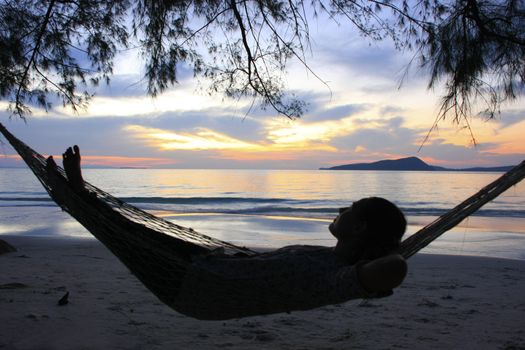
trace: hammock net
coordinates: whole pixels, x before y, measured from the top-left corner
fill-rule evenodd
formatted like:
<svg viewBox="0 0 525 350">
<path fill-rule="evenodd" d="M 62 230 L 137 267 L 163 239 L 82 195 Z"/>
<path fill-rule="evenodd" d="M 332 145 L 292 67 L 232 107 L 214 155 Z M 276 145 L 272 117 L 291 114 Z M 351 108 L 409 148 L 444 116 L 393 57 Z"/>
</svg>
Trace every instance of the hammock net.
<svg viewBox="0 0 525 350">
<path fill-rule="evenodd" d="M 163 302 L 177 311 L 196 318 L 216 320 L 315 308 L 323 305 L 339 303 L 358 297 L 369 297 L 365 291 L 349 291 L 358 287 L 351 285 L 353 269 L 336 265 L 327 271 L 308 268 L 308 264 L 316 259 L 320 262 L 327 260 L 327 249 L 316 247 L 302 253 L 286 250 L 270 254 L 261 254 L 252 250 L 210 237 L 155 216 L 126 203 L 87 182 L 85 186 L 89 195 L 76 193 L 70 186 L 63 169 L 59 167 L 49 169 L 46 159 L 10 133 L 1 123 L 0 131 L 27 164 L 55 202 L 78 221 L 122 261 L 139 280 Z M 484 205 L 525 177 L 525 161 L 402 242 L 400 252 L 403 257 L 409 258 Z M 297 264 L 302 258 L 306 264 Z"/>
</svg>

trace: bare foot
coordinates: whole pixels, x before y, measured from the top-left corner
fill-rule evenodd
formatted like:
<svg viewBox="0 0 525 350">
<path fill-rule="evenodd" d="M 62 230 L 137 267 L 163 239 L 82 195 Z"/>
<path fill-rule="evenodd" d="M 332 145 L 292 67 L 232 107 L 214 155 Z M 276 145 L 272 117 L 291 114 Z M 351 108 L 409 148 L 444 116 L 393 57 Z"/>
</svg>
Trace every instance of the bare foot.
<svg viewBox="0 0 525 350">
<path fill-rule="evenodd" d="M 85 191 L 84 185 L 84 181 L 82 176 L 81 169 L 80 165 L 81 159 L 79 148 L 76 144 L 73 148 L 69 147 L 63 155 L 63 165 L 69 182 L 71 186 L 75 191 L 80 192 Z"/>
</svg>

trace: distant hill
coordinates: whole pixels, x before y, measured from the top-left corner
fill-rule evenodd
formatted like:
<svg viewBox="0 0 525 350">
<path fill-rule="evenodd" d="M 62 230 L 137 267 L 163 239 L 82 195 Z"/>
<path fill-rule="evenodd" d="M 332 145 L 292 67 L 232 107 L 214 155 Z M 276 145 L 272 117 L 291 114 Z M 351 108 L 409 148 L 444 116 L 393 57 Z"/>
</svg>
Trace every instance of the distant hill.
<svg viewBox="0 0 525 350">
<path fill-rule="evenodd" d="M 359 163 L 335 166 L 328 168 L 320 168 L 320 170 L 362 170 L 407 171 L 461 171 L 484 172 L 504 172 L 510 170 L 514 166 L 486 167 L 478 167 L 458 169 L 445 168 L 443 167 L 429 165 L 417 157 L 409 157 L 393 160 L 385 160 L 369 163 Z"/>
</svg>

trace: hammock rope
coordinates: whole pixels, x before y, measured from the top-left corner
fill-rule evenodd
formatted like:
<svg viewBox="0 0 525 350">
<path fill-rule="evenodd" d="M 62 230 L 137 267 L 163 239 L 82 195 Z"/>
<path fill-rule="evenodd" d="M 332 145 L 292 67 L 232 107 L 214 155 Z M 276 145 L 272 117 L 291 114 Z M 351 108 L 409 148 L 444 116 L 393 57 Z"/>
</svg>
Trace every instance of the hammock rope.
<svg viewBox="0 0 525 350">
<path fill-rule="evenodd" d="M 406 239 L 401 243 L 400 252 L 402 256 L 406 259 L 412 256 L 425 247 L 444 233 L 457 225 L 484 205 L 497 197 L 508 189 L 521 181 L 525 176 L 525 161 L 522 161 L 519 165 L 513 168 L 494 181 L 483 188 L 475 194 L 441 216 L 437 219 Z"/>
<path fill-rule="evenodd" d="M 78 221 L 99 240 L 131 270 L 139 280 L 163 302 L 181 313 L 201 319 L 224 319 L 315 308 L 324 305 L 344 302 L 349 299 L 345 293 L 349 288 L 346 270 L 323 272 L 301 271 L 297 266 L 271 266 L 273 259 L 258 259 L 264 254 L 198 233 L 192 229 L 180 226 L 139 209 L 120 200 L 87 182 L 85 186 L 88 194 L 80 194 L 73 190 L 67 181 L 64 170 L 59 167 L 50 169 L 45 158 L 13 135 L 0 122 L 0 131 L 27 164 L 55 202 Z M 484 205 L 525 177 L 525 161 L 520 164 L 436 220 L 402 242 L 399 253 L 406 258 L 410 257 Z M 312 288 L 311 278 L 322 282 L 311 293 L 315 298 L 299 297 L 304 294 L 279 290 L 276 286 L 280 280 L 283 284 L 290 280 L 297 281 L 296 289 Z M 308 253 L 323 259 L 325 250 L 319 249 Z M 262 297 L 256 291 L 265 289 L 272 291 Z M 249 294 L 248 289 L 256 292 Z"/>
</svg>

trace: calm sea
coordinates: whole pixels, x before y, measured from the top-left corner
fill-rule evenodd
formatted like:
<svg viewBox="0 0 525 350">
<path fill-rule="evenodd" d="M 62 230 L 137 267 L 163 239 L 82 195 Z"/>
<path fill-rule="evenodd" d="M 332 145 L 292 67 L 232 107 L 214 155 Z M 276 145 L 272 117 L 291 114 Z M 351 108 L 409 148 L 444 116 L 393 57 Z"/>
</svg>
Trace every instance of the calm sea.
<svg viewBox="0 0 525 350">
<path fill-rule="evenodd" d="M 333 241 L 326 232 L 326 223 L 337 213 L 337 209 L 363 197 L 382 196 L 396 203 L 408 216 L 411 232 L 445 212 L 502 174 L 496 173 L 420 172 L 284 170 L 192 170 L 166 169 L 86 169 L 83 174 L 86 180 L 108 192 L 136 206 L 211 235 L 238 243 L 269 246 L 279 246 L 287 244 L 319 242 L 330 245 Z M 65 235 L 88 236 L 87 232 L 58 209 L 28 169 L 0 169 L 0 234 Z M 483 208 L 456 231 L 462 233 L 453 240 L 459 240 L 464 250 L 465 242 L 478 239 L 493 240 L 496 235 L 525 234 L 525 183 L 517 185 Z M 525 257 L 525 253 L 518 253 L 517 257 Z"/>
</svg>

